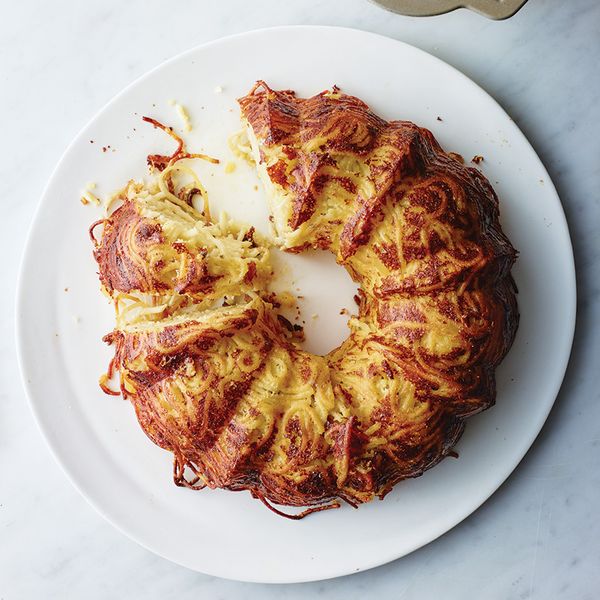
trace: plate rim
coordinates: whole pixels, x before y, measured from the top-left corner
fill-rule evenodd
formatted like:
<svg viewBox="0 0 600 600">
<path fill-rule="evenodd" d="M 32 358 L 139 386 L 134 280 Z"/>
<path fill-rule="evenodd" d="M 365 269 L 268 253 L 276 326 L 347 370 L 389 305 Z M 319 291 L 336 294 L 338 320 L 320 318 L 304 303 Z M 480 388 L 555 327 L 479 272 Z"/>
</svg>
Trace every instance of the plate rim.
<svg viewBox="0 0 600 600">
<path fill-rule="evenodd" d="M 482 506 L 507 480 L 519 465 L 539 435 L 553 407 L 564 380 L 572 351 L 577 315 L 577 296 L 576 273 L 572 240 L 567 219 L 560 197 L 548 172 L 532 144 L 499 102 L 482 87 L 454 66 L 418 47 L 403 41 L 381 34 L 358 28 L 326 25 L 284 25 L 254 29 L 216 38 L 183 51 L 160 63 L 133 80 L 107 102 L 101 106 L 77 133 L 66 147 L 51 173 L 41 194 L 30 222 L 20 261 L 15 298 L 15 324 L 16 346 L 19 370 L 30 409 L 38 428 L 52 455 L 71 484 L 102 517 L 127 537 L 154 554 L 194 571 L 231 580 L 258 583 L 295 583 L 325 580 L 368 570 L 386 564 L 409 554 L 425 546 L 453 529 Z M 497 477 L 498 483 L 482 497 L 478 497 L 454 518 L 452 525 L 422 539 L 401 551 L 391 552 L 372 560 L 365 559 L 359 568 L 336 568 L 327 575 L 316 577 L 303 575 L 292 578 L 237 577 L 218 570 L 201 571 L 196 567 L 166 555 L 152 545 L 138 538 L 122 526 L 93 498 L 85 492 L 67 463 L 61 459 L 59 451 L 44 428 L 44 422 L 34 398 L 35 394 L 29 376 L 31 366 L 24 343 L 25 321 L 21 314 L 28 280 L 25 267 L 30 262 L 33 251 L 33 233 L 49 191 L 71 150 L 85 137 L 85 133 L 109 107 L 116 103 L 132 89 L 158 71 L 201 50 L 234 39 L 288 30 L 317 30 L 357 34 L 367 37 L 376 38 L 407 47 L 449 70 L 466 85 L 474 88 L 484 95 L 513 123 L 546 178 L 547 192 L 552 194 L 560 211 L 560 226 L 566 242 L 568 273 L 569 302 L 564 311 L 563 317 L 568 326 L 566 340 L 560 354 L 560 364 L 552 394 L 552 399 L 531 429 L 533 435 L 523 442 L 516 462 L 502 471 Z"/>
</svg>

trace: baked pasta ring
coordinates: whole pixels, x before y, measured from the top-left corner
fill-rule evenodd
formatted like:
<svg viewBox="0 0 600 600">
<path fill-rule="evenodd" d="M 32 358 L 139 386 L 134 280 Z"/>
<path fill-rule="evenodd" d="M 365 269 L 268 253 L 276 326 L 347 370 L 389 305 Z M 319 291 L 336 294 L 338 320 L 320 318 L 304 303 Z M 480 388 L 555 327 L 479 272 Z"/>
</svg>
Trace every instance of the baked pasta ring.
<svg viewBox="0 0 600 600">
<path fill-rule="evenodd" d="M 130 182 L 120 196 L 121 206 L 106 219 L 94 252 L 103 289 L 115 302 L 118 326 L 104 339 L 116 347 L 110 370 L 120 373 L 120 392 L 133 403 L 139 422 L 151 440 L 174 454 L 174 481 L 180 486 L 247 490 L 279 514 L 285 514 L 272 504 L 305 508 L 291 519 L 346 502 L 354 506 L 386 495 L 399 480 L 420 475 L 450 453 L 464 429 L 466 418 L 491 406 L 495 399 L 495 370 L 512 344 L 519 320 L 511 271 L 517 253 L 500 228 L 497 196 L 482 174 L 443 151 L 430 132 L 407 121 L 384 121 L 360 100 L 334 89 L 305 100 L 260 82 L 239 101 L 244 129 L 233 144 L 237 152 L 253 161 L 268 193 L 275 239 L 271 243 L 249 228 L 226 219 L 214 221 L 206 209 L 196 209 L 191 198 L 201 189 L 176 185 L 177 170 L 187 155 L 181 142 L 172 157 L 150 157 L 152 165 L 162 171 L 150 186 Z M 349 320 L 350 337 L 325 357 L 304 352 L 280 318 L 268 286 L 273 274 L 269 258 L 269 243 L 293 253 L 315 248 L 331 251 L 361 289 L 358 315 Z"/>
</svg>

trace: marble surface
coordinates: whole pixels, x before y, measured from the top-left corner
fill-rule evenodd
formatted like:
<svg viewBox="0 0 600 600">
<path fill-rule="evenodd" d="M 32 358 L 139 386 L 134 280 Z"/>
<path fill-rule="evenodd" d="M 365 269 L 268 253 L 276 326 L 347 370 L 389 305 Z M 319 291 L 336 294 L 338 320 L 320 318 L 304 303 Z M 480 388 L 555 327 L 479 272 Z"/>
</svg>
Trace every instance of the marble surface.
<svg viewBox="0 0 600 600">
<path fill-rule="evenodd" d="M 596 381 L 600 354 L 600 162 L 600 5 L 594 0 L 531 0 L 514 18 L 497 23 L 463 10 L 435 18 L 419 19 L 390 15 L 365 0 L 324 1 L 236 0 L 167 3 L 156 0 L 87 0 L 83 2 L 23 0 L 4 4 L 0 27 L 1 201 L 0 244 L 3 257 L 2 279 L 8 292 L 0 296 L 0 599 L 40 598 L 226 598 L 303 598 L 314 594 L 330 598 L 461 599 L 474 597 L 496 599 L 596 599 L 600 585 L 600 394 Z M 154 556 L 112 528 L 76 492 L 53 459 L 31 415 L 18 375 L 13 322 L 17 262 L 39 197 L 54 165 L 70 140 L 98 109 L 127 84 L 160 62 L 195 45 L 231 33 L 280 24 L 332 24 L 362 28 L 409 42 L 455 65 L 491 93 L 518 123 L 542 158 L 561 195 L 574 243 L 578 275 L 579 310 L 575 344 L 569 370 L 554 410 L 536 443 L 513 475 L 482 508 L 445 536 L 404 558 L 368 572 L 330 581 L 288 586 L 265 586 L 227 581 L 195 573 Z"/>
</svg>

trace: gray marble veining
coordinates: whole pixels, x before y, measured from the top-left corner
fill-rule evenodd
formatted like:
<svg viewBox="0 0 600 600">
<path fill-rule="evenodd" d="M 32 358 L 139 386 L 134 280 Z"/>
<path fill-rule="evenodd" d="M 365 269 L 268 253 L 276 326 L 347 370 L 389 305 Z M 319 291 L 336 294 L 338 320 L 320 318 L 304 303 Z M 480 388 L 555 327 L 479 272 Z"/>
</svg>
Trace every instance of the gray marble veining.
<svg viewBox="0 0 600 600">
<path fill-rule="evenodd" d="M 2 257 L 20 256 L 34 208 L 56 161 L 72 137 L 98 109 L 129 82 L 162 61 L 190 47 L 221 36 L 250 29 L 283 24 L 332 24 L 366 29 L 406 41 L 444 59 L 478 82 L 506 108 L 534 145 L 558 188 L 569 222 L 576 255 L 579 301 L 578 324 L 570 367 L 555 408 L 535 445 L 513 475 L 481 509 L 440 539 L 401 560 L 361 574 L 324 582 L 287 586 L 264 586 L 226 581 L 194 573 L 152 555 L 114 530 L 75 491 L 52 458 L 31 416 L 18 375 L 14 345 L 13 318 L 17 263 L 4 259 L 1 279 L 10 292 L 0 295 L 0 473 L 0 599 L 31 598 L 224 598 L 297 599 L 312 595 L 344 599 L 379 597 L 411 599 L 597 599 L 600 568 L 600 387 L 596 384 L 600 352 L 600 5 L 594 0 L 532 0 L 512 19 L 497 23 L 463 10 L 438 17 L 421 19 L 391 15 L 365 0 L 280 2 L 276 0 L 165 3 L 158 0 L 57 2 L 6 2 L 0 22 L 0 97 L 2 141 L 0 155 Z"/>
</svg>

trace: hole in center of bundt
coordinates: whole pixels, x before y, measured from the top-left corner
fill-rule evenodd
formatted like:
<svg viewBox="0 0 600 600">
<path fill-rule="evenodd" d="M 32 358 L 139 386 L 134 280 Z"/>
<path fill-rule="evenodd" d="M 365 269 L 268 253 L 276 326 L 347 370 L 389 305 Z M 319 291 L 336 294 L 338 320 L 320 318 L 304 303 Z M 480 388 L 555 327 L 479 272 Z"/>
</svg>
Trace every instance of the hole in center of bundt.
<svg viewBox="0 0 600 600">
<path fill-rule="evenodd" d="M 316 355 L 324 355 L 339 346 L 350 335 L 347 323 L 352 314 L 357 314 L 358 308 L 354 298 L 357 293 L 358 285 L 352 281 L 346 269 L 336 263 L 334 255 L 330 252 L 311 250 L 298 254 L 292 254 L 273 249 L 272 256 L 274 273 L 273 290 L 287 297 L 286 292 L 293 296 L 287 306 L 282 306 L 279 312 L 293 324 L 304 327 L 305 340 L 302 344 L 303 349 Z"/>
</svg>

